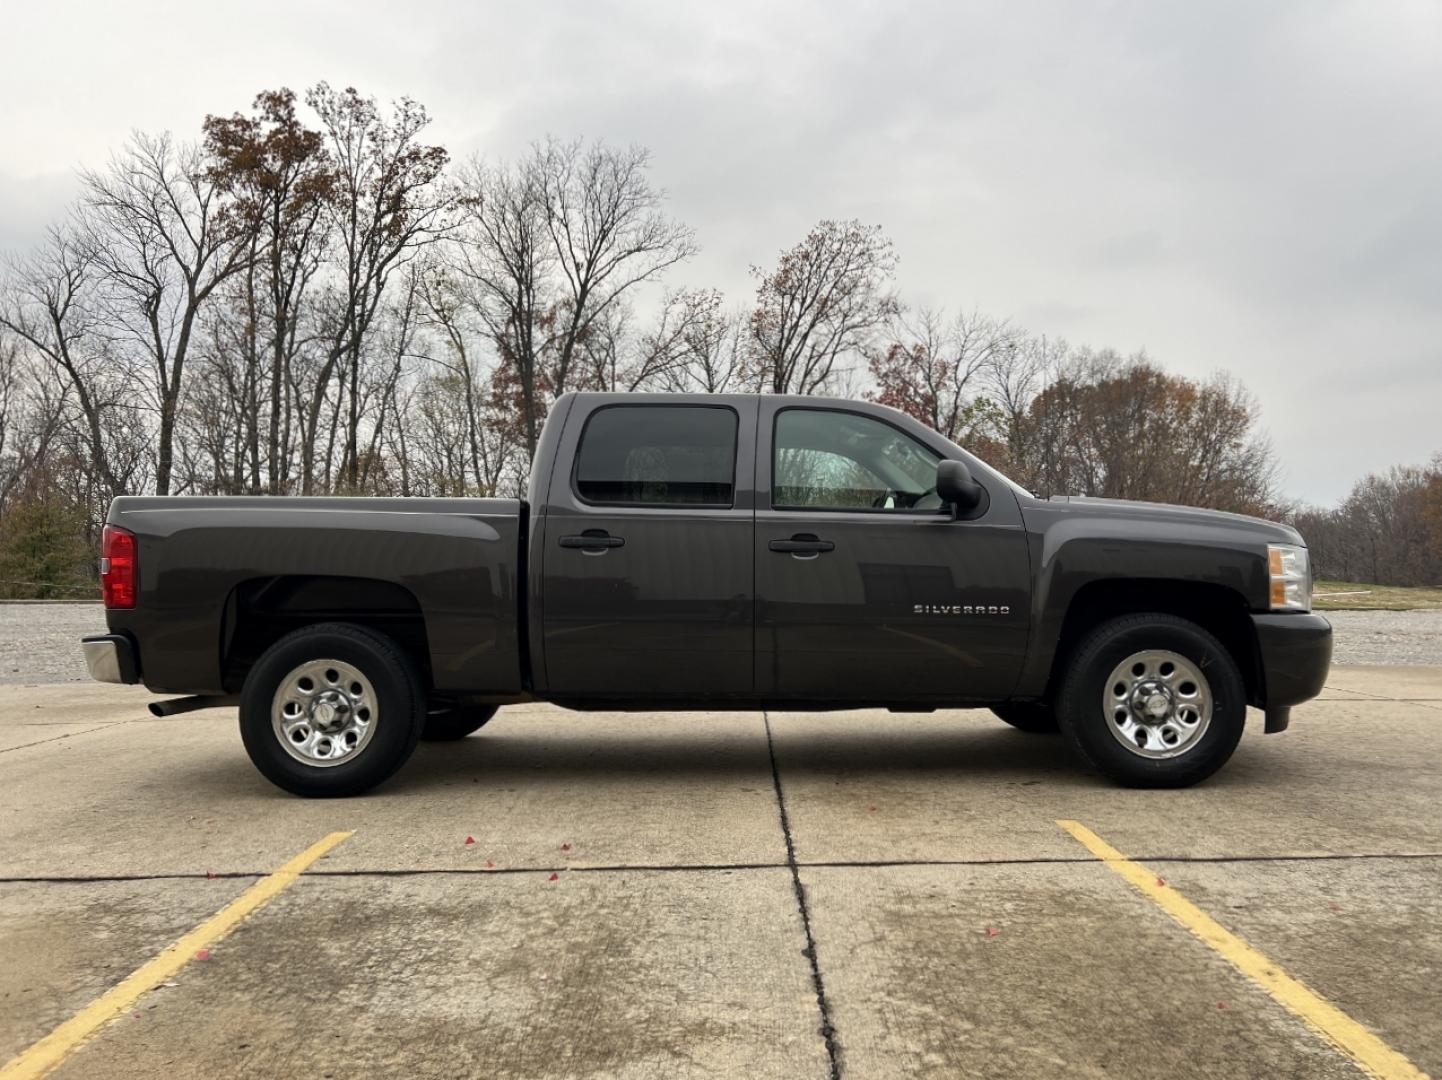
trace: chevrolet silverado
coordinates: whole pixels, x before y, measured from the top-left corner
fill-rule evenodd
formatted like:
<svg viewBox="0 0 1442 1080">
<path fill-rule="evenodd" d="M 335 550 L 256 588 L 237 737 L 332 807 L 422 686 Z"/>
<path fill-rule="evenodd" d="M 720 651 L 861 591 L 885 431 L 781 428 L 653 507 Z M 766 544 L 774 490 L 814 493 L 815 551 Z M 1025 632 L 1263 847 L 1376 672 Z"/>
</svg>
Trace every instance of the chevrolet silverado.
<svg viewBox="0 0 1442 1080">
<path fill-rule="evenodd" d="M 565 394 L 554 404 L 537 445 L 526 498 L 124 497 L 113 500 L 104 531 L 101 576 L 109 632 L 82 642 L 92 677 L 189 697 L 151 705 L 161 715 L 215 705 L 238 705 L 242 740 L 257 769 L 284 790 L 310 796 L 362 793 L 396 772 L 421 740 L 463 738 L 508 704 L 539 699 L 588 710 L 886 708 L 897 712 L 984 706 L 1023 732 L 1062 732 L 1084 761 L 1121 784 L 1174 788 L 1206 779 L 1233 755 L 1250 705 L 1263 711 L 1266 732 L 1285 730 L 1291 706 L 1317 695 L 1329 668 L 1331 627 L 1312 611 L 1307 549 L 1293 528 L 1245 516 L 1183 507 L 1079 497 L 1038 499 L 974 456 L 905 414 L 873 403 L 784 396 Z"/>
</svg>

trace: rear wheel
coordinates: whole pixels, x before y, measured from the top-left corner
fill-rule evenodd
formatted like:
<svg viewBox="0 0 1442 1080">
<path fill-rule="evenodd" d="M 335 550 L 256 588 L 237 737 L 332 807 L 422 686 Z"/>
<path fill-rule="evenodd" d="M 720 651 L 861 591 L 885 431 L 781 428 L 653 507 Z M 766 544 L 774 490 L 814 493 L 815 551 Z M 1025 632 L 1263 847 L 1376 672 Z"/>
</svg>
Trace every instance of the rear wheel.
<svg viewBox="0 0 1442 1080">
<path fill-rule="evenodd" d="M 460 700 L 456 701 L 433 702 L 426 716 L 421 737 L 425 741 L 453 741 L 465 738 L 481 728 L 496 715 L 497 707 L 492 705 L 481 705 Z"/>
<path fill-rule="evenodd" d="M 1055 734 L 1059 729 L 1055 711 L 1050 705 L 1041 703 L 1021 702 L 1013 702 L 991 707 L 991 711 L 999 718 L 1018 730 L 1038 734 Z"/>
<path fill-rule="evenodd" d="M 424 699 L 421 683 L 411 662 L 389 637 L 353 624 L 327 623 L 300 629 L 280 639 L 263 654 L 248 674 L 241 694 L 240 727 L 245 749 L 260 772 L 282 789 L 304 796 L 342 796 L 362 793 L 391 776 L 411 755 L 419 738 L 424 717 Z"/>
<path fill-rule="evenodd" d="M 1201 626 L 1171 615 L 1155 613 L 1125 616 L 1100 625 L 1081 642 L 1069 664 L 1057 699 L 1060 727 L 1083 757 L 1101 772 L 1124 785 L 1140 787 L 1181 787 L 1199 782 L 1216 772 L 1232 755 L 1242 735 L 1246 709 L 1245 688 L 1238 666 L 1223 646 Z"/>
</svg>

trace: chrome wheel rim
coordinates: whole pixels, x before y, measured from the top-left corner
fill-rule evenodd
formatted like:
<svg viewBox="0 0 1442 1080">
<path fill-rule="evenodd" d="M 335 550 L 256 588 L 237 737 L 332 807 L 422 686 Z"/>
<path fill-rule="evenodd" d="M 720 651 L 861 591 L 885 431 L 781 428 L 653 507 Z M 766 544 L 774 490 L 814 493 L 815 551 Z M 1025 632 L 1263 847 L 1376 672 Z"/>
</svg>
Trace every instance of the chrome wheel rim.
<svg viewBox="0 0 1442 1080">
<path fill-rule="evenodd" d="M 1147 650 L 1132 654 L 1114 668 L 1104 688 L 1102 706 L 1110 734 L 1131 753 L 1150 759 L 1170 759 L 1186 753 L 1200 741 L 1209 726 L 1213 709 L 1213 698 L 1208 681 L 1191 659 L 1167 650 Z"/>
<path fill-rule="evenodd" d="M 374 691 L 369 681 L 354 665 L 334 659 L 318 659 L 298 665 L 282 679 L 273 698 L 272 721 L 274 734 L 290 756 L 308 766 L 330 767 L 352 760 L 362 752 L 372 737 L 378 720 L 378 707 Z"/>
</svg>

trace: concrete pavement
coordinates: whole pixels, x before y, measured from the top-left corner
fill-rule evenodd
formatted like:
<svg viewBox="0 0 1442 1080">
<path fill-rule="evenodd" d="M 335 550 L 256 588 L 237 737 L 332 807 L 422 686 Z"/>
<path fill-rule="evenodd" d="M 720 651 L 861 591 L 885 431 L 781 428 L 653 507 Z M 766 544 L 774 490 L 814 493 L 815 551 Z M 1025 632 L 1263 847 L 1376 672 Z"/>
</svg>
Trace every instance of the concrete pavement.
<svg viewBox="0 0 1442 1080">
<path fill-rule="evenodd" d="M 0 688 L 0 956 L 0 1063 L 21 1051 L 299 851 L 334 829 L 355 832 L 225 938 L 68 1055 L 55 1076 L 421 1076 L 1360 1076 L 1347 1056 L 1083 849 L 1056 821 L 1081 820 L 1424 1070 L 1442 1076 L 1442 750 L 1442 668 L 1335 668 L 1324 697 L 1296 711 L 1291 732 L 1267 737 L 1253 724 L 1230 765 L 1208 784 L 1183 792 L 1124 791 L 1081 770 L 1058 739 L 1018 734 L 984 712 L 793 714 L 575 714 L 541 705 L 512 708 L 463 743 L 424 745 L 397 778 L 367 797 L 338 801 L 297 800 L 269 786 L 244 758 L 231 710 L 149 718 L 143 691 L 86 684 Z"/>
</svg>

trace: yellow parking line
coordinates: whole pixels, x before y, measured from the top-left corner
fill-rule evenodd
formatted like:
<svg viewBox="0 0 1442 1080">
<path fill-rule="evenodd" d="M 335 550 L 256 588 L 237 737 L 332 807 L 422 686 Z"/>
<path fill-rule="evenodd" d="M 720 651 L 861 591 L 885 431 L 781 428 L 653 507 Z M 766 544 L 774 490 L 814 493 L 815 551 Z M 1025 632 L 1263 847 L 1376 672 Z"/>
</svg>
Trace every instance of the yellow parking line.
<svg viewBox="0 0 1442 1080">
<path fill-rule="evenodd" d="M 193 929 L 67 1021 L 0 1068 L 0 1080 L 33 1080 L 46 1074 L 105 1023 L 131 1007 L 145 993 L 176 973 L 199 951 L 222 939 L 246 918 L 287 888 L 313 863 L 354 833 L 339 830 L 326 836 L 254 884 L 210 918 Z"/>
<path fill-rule="evenodd" d="M 1351 1017 L 1298 980 L 1290 976 L 1264 954 L 1230 932 L 1144 866 L 1130 860 L 1082 824 L 1068 819 L 1056 822 L 1113 870 L 1204 942 L 1242 973 L 1261 985 L 1269 993 L 1376 1080 L 1429 1080 L 1424 1072 Z"/>
</svg>

